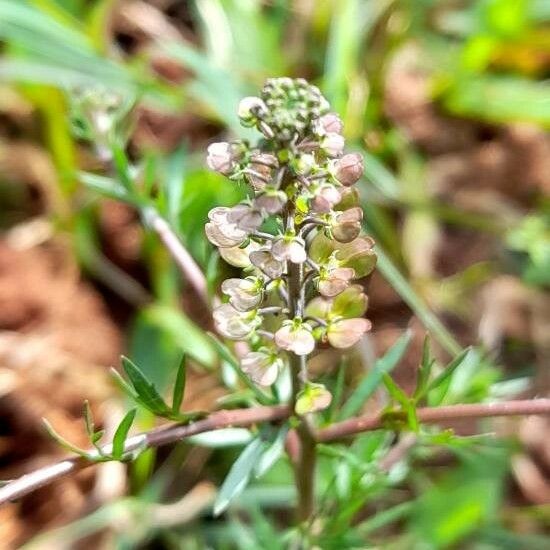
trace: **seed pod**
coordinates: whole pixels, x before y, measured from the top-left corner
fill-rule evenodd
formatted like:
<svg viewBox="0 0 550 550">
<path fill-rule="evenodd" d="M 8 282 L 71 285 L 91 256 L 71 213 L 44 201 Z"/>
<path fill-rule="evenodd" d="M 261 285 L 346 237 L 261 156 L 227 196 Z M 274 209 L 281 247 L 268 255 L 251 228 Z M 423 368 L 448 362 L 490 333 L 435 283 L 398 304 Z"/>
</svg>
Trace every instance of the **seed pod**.
<svg viewBox="0 0 550 550">
<path fill-rule="evenodd" d="M 285 321 L 282 326 L 275 334 L 275 342 L 278 347 L 285 350 L 290 351 L 298 355 L 309 355 L 313 350 L 315 346 L 315 340 L 312 334 L 310 326 L 306 323 L 297 322 L 295 321 Z"/>
<path fill-rule="evenodd" d="M 302 416 L 306 414 L 319 411 L 328 408 L 332 400 L 332 395 L 323 384 L 319 384 L 308 382 L 302 390 L 298 394 L 295 406 L 295 411 L 297 414 Z"/>
<path fill-rule="evenodd" d="M 341 349 L 349 348 L 358 342 L 367 331 L 371 329 L 371 323 L 369 320 L 361 318 L 355 318 L 353 319 L 342 319 L 329 324 L 327 331 L 327 337 L 328 341 L 333 347 Z"/>
<path fill-rule="evenodd" d="M 351 242 L 360 235 L 361 227 L 361 223 L 363 216 L 363 210 L 359 207 L 355 207 L 344 211 L 336 213 L 331 224 L 331 233 L 334 239 L 340 242 L 345 243 Z"/>
</svg>

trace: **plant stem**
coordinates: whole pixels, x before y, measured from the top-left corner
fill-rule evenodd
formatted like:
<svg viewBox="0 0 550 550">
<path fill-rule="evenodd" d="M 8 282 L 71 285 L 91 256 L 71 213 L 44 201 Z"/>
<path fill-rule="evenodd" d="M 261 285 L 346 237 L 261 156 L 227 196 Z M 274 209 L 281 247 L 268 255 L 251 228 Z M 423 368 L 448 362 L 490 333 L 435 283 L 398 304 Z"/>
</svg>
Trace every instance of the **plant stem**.
<svg viewBox="0 0 550 550">
<path fill-rule="evenodd" d="M 176 442 L 193 435 L 227 427 L 247 427 L 263 422 L 275 422 L 287 419 L 292 413 L 292 408 L 282 405 L 231 410 L 223 410 L 212 413 L 206 418 L 189 424 L 173 424 L 128 438 L 125 444 L 125 454 L 144 448 L 158 447 Z M 435 424 L 465 418 L 480 418 L 504 416 L 533 415 L 550 415 L 550 399 L 519 400 L 495 403 L 465 404 L 437 407 L 426 407 L 417 409 L 417 416 L 421 422 Z M 41 468 L 12 481 L 0 488 L 0 505 L 15 499 L 20 498 L 60 478 L 94 464 L 80 457 L 73 457 L 51 465 Z M 381 412 L 373 415 L 358 417 L 334 424 L 312 435 L 315 441 L 326 442 L 337 440 L 359 433 L 383 428 L 383 416 Z M 112 452 L 109 444 L 103 448 L 106 453 Z"/>
<path fill-rule="evenodd" d="M 316 443 L 307 419 L 303 417 L 299 421 L 296 431 L 300 442 L 297 460 L 294 466 L 295 481 L 298 499 L 297 516 L 300 523 L 305 523 L 313 513 L 314 508 L 316 451 L 315 447 Z M 303 265 L 288 262 L 288 282 L 289 308 L 291 318 L 298 316 L 303 316 Z M 292 385 L 292 394 L 291 405 L 294 410 L 298 394 L 302 388 L 307 375 L 306 366 L 306 357 L 289 353 L 289 357 Z"/>
<path fill-rule="evenodd" d="M 176 263 L 181 272 L 189 283 L 195 290 L 198 295 L 208 308 L 210 308 L 206 279 L 202 271 L 165 219 L 161 217 L 154 208 L 146 208 L 143 212 L 145 221 L 156 233 Z"/>
</svg>

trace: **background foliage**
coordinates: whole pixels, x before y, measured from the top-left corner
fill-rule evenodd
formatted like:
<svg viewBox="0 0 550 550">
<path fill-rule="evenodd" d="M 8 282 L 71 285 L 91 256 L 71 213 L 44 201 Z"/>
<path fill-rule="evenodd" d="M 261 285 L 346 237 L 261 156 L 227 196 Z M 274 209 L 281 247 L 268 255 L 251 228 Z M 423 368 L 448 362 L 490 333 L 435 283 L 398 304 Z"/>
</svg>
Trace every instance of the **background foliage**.
<svg viewBox="0 0 550 550">
<path fill-rule="evenodd" d="M 255 93 L 269 76 L 303 76 L 318 84 L 344 121 L 347 141 L 365 155 L 365 179 L 359 184 L 369 232 L 377 239 L 378 272 L 368 284 L 373 334 L 346 359 L 324 354 L 316 366 L 342 408 L 331 408 L 322 420 L 327 422 L 396 403 L 404 406 L 415 389 L 418 371 L 433 365 L 432 381 L 446 364 L 450 367 L 434 387 L 416 395 L 431 406 L 548 393 L 548 333 L 550 141 L 546 132 L 550 124 L 550 8 L 544 0 L 411 1 L 407 0 L 286 1 L 222 0 L 170 1 L 0 0 L 0 222 L 3 233 L 0 272 L 0 360 L 5 476 L 14 477 L 25 460 L 57 452 L 42 435 L 39 416 L 51 418 L 82 442 L 76 422 L 82 400 L 88 397 L 106 429 L 133 407 L 103 376 L 123 350 L 163 395 L 171 390 L 183 352 L 189 360 L 184 410 L 208 409 L 231 388 L 234 404 L 247 403 L 251 393 L 241 386 L 226 354 L 206 334 L 210 321 L 153 233 L 140 227 L 145 207 L 153 207 L 167 218 L 205 272 L 212 292 L 229 272 L 204 239 L 203 227 L 209 208 L 239 201 L 244 191 L 204 168 L 204 145 L 229 133 L 247 137 L 234 114 L 240 97 Z M 319 469 L 320 533 L 323 548 L 542 548 L 548 545 L 547 424 L 456 425 L 455 433 L 422 428 L 407 454 L 387 468 L 381 462 L 396 439 L 387 429 L 364 435 L 349 444 L 322 447 Z M 221 497 L 231 496 L 230 464 L 254 464 L 270 440 L 279 452 L 282 435 L 235 429 L 158 453 L 144 452 L 133 466 L 71 482 L 52 493 L 37 494 L 5 513 L 3 540 L 38 547 L 70 545 L 88 537 L 106 547 L 227 548 L 284 548 L 288 541 L 289 504 L 294 498 L 289 465 L 276 451 L 273 467 L 258 480 L 248 468 L 248 485 L 223 516 L 212 517 L 212 485 L 224 482 Z M 106 176 L 89 144 L 99 137 L 87 123 L 90 105 L 108 110 L 114 121 L 114 171 Z M 152 426 L 153 414 L 139 406 L 136 423 L 141 430 Z M 72 372 L 55 398 L 47 394 L 67 368 Z M 100 489 L 105 475 L 128 488 Z M 431 334 L 431 353 L 421 353 L 426 330 Z M 48 504 L 62 493 L 65 505 L 48 510 Z M 13 358 L 13 349 L 31 350 L 25 359 Z M 496 430 L 503 438 L 472 435 Z M 138 194 L 128 192 L 128 182 L 137 182 Z M 28 413 L 16 404 L 32 402 Z"/>
</svg>

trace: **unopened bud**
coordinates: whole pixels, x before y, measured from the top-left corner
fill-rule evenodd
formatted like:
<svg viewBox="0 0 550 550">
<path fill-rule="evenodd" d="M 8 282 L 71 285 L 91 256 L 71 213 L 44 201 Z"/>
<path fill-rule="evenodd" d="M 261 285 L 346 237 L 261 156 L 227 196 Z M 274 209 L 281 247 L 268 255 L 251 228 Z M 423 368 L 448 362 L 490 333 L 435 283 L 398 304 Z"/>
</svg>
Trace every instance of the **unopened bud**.
<svg viewBox="0 0 550 550">
<path fill-rule="evenodd" d="M 334 133 L 341 134 L 343 129 L 343 124 L 339 116 L 335 113 L 328 113 L 319 119 L 319 126 L 323 134 Z"/>
<path fill-rule="evenodd" d="M 244 126 L 254 126 L 258 118 L 268 109 L 263 101 L 260 97 L 248 96 L 241 100 L 238 107 L 238 116 Z"/>
<path fill-rule="evenodd" d="M 345 155 L 336 162 L 334 175 L 341 184 L 345 186 L 350 186 L 354 184 L 362 177 L 364 169 L 363 158 L 359 153 L 351 153 Z"/>
</svg>

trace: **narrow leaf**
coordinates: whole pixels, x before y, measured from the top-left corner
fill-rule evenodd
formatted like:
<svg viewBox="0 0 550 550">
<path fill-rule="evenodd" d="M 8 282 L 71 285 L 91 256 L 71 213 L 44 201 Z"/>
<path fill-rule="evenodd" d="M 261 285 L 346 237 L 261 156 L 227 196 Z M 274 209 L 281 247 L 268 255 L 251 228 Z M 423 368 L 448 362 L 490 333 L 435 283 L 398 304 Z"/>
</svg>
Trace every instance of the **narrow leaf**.
<svg viewBox="0 0 550 550">
<path fill-rule="evenodd" d="M 428 391 L 430 391 L 438 387 L 444 383 L 447 379 L 451 377 L 454 372 L 462 363 L 472 348 L 469 347 L 465 349 L 452 360 L 436 378 L 429 384 Z"/>
<path fill-rule="evenodd" d="M 384 374 L 383 379 L 385 386 L 393 400 L 400 404 L 407 415 L 409 426 L 413 431 L 418 431 L 419 426 L 416 414 L 416 410 L 414 405 L 408 396 L 395 382 L 388 374 Z"/>
<path fill-rule="evenodd" d="M 93 440 L 95 433 L 95 426 L 92 413 L 89 402 L 89 401 L 85 399 L 83 407 L 83 415 L 87 434 L 90 439 Z"/>
<path fill-rule="evenodd" d="M 255 467 L 254 472 L 256 479 L 262 476 L 270 470 L 284 452 L 284 446 L 288 430 L 288 426 L 282 426 L 279 430 L 273 442 L 263 452 Z"/>
<path fill-rule="evenodd" d="M 185 390 L 186 382 L 186 370 L 187 364 L 185 354 L 181 361 L 177 371 L 175 383 L 173 391 L 172 406 L 172 410 L 174 414 L 178 414 L 180 411 L 181 404 L 183 400 Z"/>
<path fill-rule="evenodd" d="M 376 361 L 373 367 L 357 387 L 343 406 L 339 416 L 341 420 L 352 416 L 358 413 L 366 401 L 374 392 L 381 382 L 384 373 L 388 373 L 395 368 L 403 356 L 411 341 L 412 337 L 412 333 L 409 330 L 400 337 L 392 347 L 388 350 L 384 356 Z"/>
<path fill-rule="evenodd" d="M 78 455 L 86 458 L 90 458 L 88 451 L 84 450 L 73 444 L 67 440 L 57 432 L 55 430 L 51 424 L 44 418 L 42 420 L 45 427 L 49 435 L 59 444 L 64 448 L 71 452 L 78 454 Z"/>
<path fill-rule="evenodd" d="M 215 516 L 221 514 L 228 506 L 232 500 L 242 493 L 248 483 L 252 473 L 264 449 L 264 444 L 259 437 L 248 444 L 232 466 L 220 489 L 217 499 L 215 503 L 213 512 Z"/>
<path fill-rule="evenodd" d="M 155 414 L 162 416 L 171 414 L 171 410 L 166 404 L 152 383 L 148 381 L 142 371 L 128 358 L 122 356 L 122 364 L 125 371 L 139 397 L 139 401 L 142 405 Z"/>
<path fill-rule="evenodd" d="M 133 423 L 136 413 L 136 409 L 132 409 L 126 414 L 120 423 L 114 435 L 113 440 L 112 455 L 114 459 L 119 460 L 123 457 L 126 439 L 129 431 Z"/>
<path fill-rule="evenodd" d="M 428 385 L 432 369 L 435 361 L 431 356 L 429 337 L 430 336 L 426 335 L 423 346 L 423 351 L 421 363 L 418 370 L 417 377 L 417 383 L 413 397 L 417 402 L 425 395 Z"/>
</svg>

